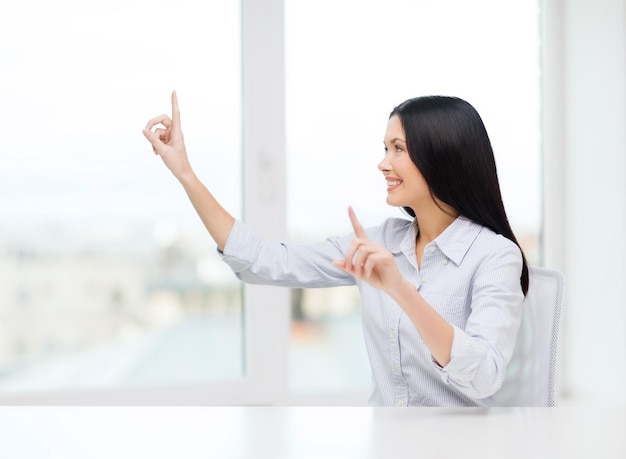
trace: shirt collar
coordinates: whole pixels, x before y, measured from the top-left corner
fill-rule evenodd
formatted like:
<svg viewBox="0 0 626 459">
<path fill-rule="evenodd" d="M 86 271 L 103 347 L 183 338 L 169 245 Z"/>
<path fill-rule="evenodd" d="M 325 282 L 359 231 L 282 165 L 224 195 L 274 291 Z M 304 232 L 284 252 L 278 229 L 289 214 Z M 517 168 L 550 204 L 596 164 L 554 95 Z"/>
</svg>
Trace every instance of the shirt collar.
<svg viewBox="0 0 626 459">
<path fill-rule="evenodd" d="M 467 252 L 482 229 L 482 226 L 463 216 L 459 216 L 455 221 L 444 230 L 434 241 L 442 252 L 452 261 L 459 266 Z"/>
<path fill-rule="evenodd" d="M 441 251 L 444 255 L 458 266 L 462 261 L 474 241 L 482 229 L 482 226 L 463 216 L 459 216 L 433 241 L 428 244 L 435 244 Z M 414 256 L 416 239 L 419 229 L 415 219 L 408 229 L 400 245 L 390 248 L 391 253 L 397 253 L 402 252 L 409 256 Z"/>
</svg>

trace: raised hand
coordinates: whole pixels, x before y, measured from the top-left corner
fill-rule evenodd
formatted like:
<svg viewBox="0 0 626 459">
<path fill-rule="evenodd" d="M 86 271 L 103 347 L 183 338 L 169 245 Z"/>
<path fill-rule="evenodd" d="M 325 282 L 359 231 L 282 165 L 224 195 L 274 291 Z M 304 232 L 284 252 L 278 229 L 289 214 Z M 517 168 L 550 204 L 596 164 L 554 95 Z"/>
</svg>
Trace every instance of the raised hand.
<svg viewBox="0 0 626 459">
<path fill-rule="evenodd" d="M 171 96 L 172 110 L 172 116 L 171 118 L 164 114 L 151 119 L 143 130 L 144 135 L 152 145 L 154 153 L 160 156 L 166 165 L 178 180 L 185 174 L 192 171 L 187 155 L 180 120 L 180 114 L 176 92 L 174 91 Z"/>
<path fill-rule="evenodd" d="M 387 292 L 390 292 L 399 287 L 402 283 L 404 279 L 396 264 L 392 254 L 383 246 L 370 240 L 351 207 L 348 210 L 350 220 L 355 234 L 355 238 L 352 242 L 346 253 L 345 259 L 341 260 L 336 260 L 334 264 L 356 278 L 364 281 L 374 287 Z"/>
</svg>

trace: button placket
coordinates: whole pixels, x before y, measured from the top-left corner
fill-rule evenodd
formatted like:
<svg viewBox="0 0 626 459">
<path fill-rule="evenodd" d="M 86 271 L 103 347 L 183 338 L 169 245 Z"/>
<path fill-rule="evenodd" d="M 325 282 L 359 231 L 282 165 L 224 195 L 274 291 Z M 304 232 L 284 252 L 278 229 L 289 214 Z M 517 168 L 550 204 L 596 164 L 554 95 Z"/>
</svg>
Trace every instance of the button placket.
<svg viewBox="0 0 626 459">
<path fill-rule="evenodd" d="M 388 340 L 389 370 L 391 379 L 393 382 L 393 387 L 396 403 L 402 402 L 402 405 L 406 404 L 408 387 L 403 375 L 401 365 L 401 347 L 399 333 L 400 323 L 402 315 L 401 309 L 399 308 L 393 311 L 389 318 L 388 327 Z"/>
<path fill-rule="evenodd" d="M 423 284 L 427 283 L 429 276 L 429 272 L 431 271 L 430 267 L 432 264 L 434 254 L 436 250 L 436 245 L 432 244 L 425 247 L 424 254 L 422 260 L 420 272 L 420 283 Z"/>
</svg>

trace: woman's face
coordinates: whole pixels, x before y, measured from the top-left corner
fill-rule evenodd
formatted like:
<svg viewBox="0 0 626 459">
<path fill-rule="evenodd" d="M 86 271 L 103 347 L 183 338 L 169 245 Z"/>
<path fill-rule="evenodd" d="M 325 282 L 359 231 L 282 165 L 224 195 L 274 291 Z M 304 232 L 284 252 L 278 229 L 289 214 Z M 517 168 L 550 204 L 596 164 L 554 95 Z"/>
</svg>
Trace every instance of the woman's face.
<svg viewBox="0 0 626 459">
<path fill-rule="evenodd" d="M 387 182 L 387 203 L 392 206 L 403 207 L 409 207 L 416 211 L 427 202 L 432 203 L 433 199 L 427 184 L 419 170 L 412 161 L 408 152 L 404 130 L 398 116 L 394 115 L 389 119 L 384 139 L 385 151 L 384 159 L 379 163 L 378 167 L 383 173 Z"/>
</svg>

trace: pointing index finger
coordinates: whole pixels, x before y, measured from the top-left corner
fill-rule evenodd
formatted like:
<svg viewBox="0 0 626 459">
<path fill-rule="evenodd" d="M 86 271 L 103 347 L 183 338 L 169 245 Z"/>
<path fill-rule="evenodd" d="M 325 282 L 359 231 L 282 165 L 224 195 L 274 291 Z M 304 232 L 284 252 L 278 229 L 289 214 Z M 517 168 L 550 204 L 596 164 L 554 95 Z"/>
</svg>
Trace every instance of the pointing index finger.
<svg viewBox="0 0 626 459">
<path fill-rule="evenodd" d="M 351 206 L 349 206 L 348 211 L 352 226 L 356 236 L 360 238 L 368 239 L 366 234 L 365 231 L 357 218 L 355 213 Z"/>
<path fill-rule="evenodd" d="M 174 126 L 180 127 L 180 112 L 178 104 L 177 96 L 176 91 L 173 91 L 171 96 L 172 108 L 172 122 Z"/>
</svg>

